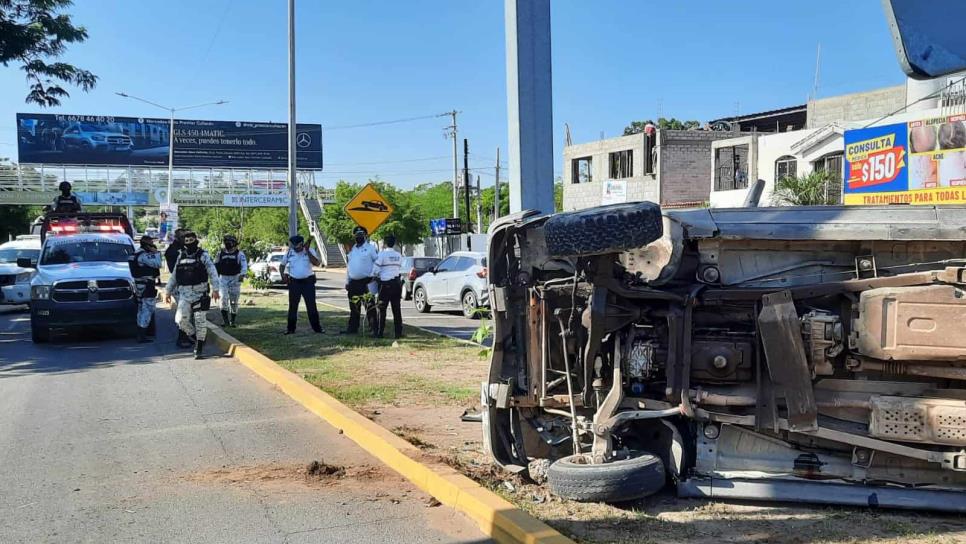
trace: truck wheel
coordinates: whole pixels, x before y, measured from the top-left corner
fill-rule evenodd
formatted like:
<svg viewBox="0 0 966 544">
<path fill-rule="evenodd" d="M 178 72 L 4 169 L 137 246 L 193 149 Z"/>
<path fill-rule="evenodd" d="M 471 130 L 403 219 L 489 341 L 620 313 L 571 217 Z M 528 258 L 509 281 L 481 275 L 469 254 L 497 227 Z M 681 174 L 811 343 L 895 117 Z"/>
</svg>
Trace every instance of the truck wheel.
<svg viewBox="0 0 966 544">
<path fill-rule="evenodd" d="M 50 338 L 50 329 L 47 327 L 43 327 L 31 325 L 31 334 L 32 342 L 36 344 L 45 343 L 49 342 Z"/>
<path fill-rule="evenodd" d="M 585 455 L 573 455 L 558 460 L 551 465 L 547 472 L 547 479 L 551 492 L 559 497 L 580 502 L 596 502 L 615 503 L 635 500 L 649 496 L 660 490 L 666 483 L 664 464 L 659 457 L 643 452 L 633 452 L 630 457 L 601 464 L 590 464 Z"/>
<path fill-rule="evenodd" d="M 558 214 L 550 217 L 544 226 L 548 251 L 553 257 L 568 257 L 594 255 L 617 252 L 629 249 L 642 247 L 663 236 L 663 224 L 660 206 L 652 202 L 638 202 L 617 204 Z"/>
</svg>

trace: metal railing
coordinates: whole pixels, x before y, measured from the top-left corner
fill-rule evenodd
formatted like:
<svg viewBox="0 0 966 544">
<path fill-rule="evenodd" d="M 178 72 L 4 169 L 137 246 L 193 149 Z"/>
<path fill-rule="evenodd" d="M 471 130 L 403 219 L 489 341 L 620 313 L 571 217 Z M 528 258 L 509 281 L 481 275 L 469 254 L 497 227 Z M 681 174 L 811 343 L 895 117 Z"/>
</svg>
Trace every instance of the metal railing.
<svg viewBox="0 0 966 544">
<path fill-rule="evenodd" d="M 48 204 L 62 181 L 70 182 L 76 192 L 147 192 L 152 204 L 166 201 L 168 176 L 167 168 L 161 167 L 21 164 L 0 165 L 0 204 Z M 185 168 L 180 168 L 173 171 L 173 183 L 176 204 L 180 195 L 262 194 L 287 194 L 287 171 L 283 169 Z M 334 197 L 334 190 L 316 187 L 314 171 L 299 171 L 299 184 L 313 188 L 320 201 L 331 202 Z M 217 206 L 217 199 L 206 199 L 202 205 Z M 193 205 L 190 201 L 181 205 Z"/>
</svg>

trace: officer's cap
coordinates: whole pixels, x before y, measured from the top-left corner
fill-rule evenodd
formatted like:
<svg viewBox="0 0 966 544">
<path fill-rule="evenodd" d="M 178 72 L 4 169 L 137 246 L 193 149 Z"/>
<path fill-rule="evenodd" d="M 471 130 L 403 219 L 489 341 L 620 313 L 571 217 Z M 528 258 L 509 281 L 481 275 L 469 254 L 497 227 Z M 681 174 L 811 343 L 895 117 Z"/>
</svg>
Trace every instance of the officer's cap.
<svg viewBox="0 0 966 544">
<path fill-rule="evenodd" d="M 353 230 L 353 235 L 361 234 L 365 236 L 365 235 L 369 235 L 367 231 L 364 227 L 360 226 L 356 226 Z"/>
</svg>

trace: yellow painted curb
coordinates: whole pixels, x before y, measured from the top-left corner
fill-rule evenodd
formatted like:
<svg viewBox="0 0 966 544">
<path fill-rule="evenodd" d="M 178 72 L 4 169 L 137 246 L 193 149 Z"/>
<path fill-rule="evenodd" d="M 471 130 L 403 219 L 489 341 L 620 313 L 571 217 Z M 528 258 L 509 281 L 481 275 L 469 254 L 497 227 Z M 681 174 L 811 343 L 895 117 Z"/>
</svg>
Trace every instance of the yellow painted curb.
<svg viewBox="0 0 966 544">
<path fill-rule="evenodd" d="M 442 503 L 468 515 L 485 534 L 502 543 L 551 544 L 573 544 L 572 540 L 446 465 L 431 466 L 416 460 L 420 453 L 418 448 L 353 410 L 297 375 L 285 369 L 269 358 L 244 344 L 213 324 L 209 323 L 210 334 L 220 348 L 267 381 L 277 387 L 294 400 L 335 427 L 369 453 Z"/>
</svg>

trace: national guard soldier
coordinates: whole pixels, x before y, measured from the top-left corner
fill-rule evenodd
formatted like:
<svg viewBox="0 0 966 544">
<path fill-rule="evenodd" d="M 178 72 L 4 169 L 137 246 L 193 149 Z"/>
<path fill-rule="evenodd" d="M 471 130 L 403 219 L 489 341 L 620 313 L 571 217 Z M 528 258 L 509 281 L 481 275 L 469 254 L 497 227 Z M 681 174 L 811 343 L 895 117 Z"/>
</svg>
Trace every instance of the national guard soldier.
<svg viewBox="0 0 966 544">
<path fill-rule="evenodd" d="M 171 293 L 177 288 L 178 302 L 175 318 L 180 328 L 178 342 L 179 347 L 188 347 L 194 341 L 194 359 L 201 359 L 207 332 L 207 323 L 206 314 L 210 307 L 211 300 L 219 301 L 219 294 L 216 289 L 213 293 L 209 287 L 209 281 L 217 285 L 218 275 L 213 262 L 207 252 L 200 247 L 198 237 L 194 232 L 186 231 L 183 236 L 184 247 L 178 257 L 174 272 L 169 279 L 166 286 L 166 302 L 171 302 Z"/>
<path fill-rule="evenodd" d="M 390 305 L 393 313 L 394 333 L 394 338 L 398 339 L 402 337 L 403 326 L 400 303 L 402 293 L 400 281 L 400 272 L 402 256 L 394 247 L 396 243 L 395 235 L 389 234 L 384 239 L 385 247 L 378 253 L 373 266 L 372 274 L 378 283 L 379 318 L 376 336 L 380 338 L 384 336 L 387 313 Z"/>
<path fill-rule="evenodd" d="M 137 338 L 139 343 L 151 342 L 146 336 L 153 336 L 151 326 L 155 315 L 157 292 L 155 285 L 160 276 L 161 256 L 152 237 L 145 235 L 140 240 L 140 249 L 129 258 L 129 267 L 136 286 L 136 297 L 138 302 L 137 325 L 138 329 Z"/>
<path fill-rule="evenodd" d="M 52 204 L 53 211 L 56 213 L 80 213 L 82 210 L 81 204 L 76 195 L 72 194 L 72 187 L 69 182 L 64 181 L 59 184 L 60 195 L 55 198 Z"/>
<path fill-rule="evenodd" d="M 234 235 L 226 235 L 223 239 L 224 248 L 217 255 L 215 261 L 215 267 L 219 275 L 219 284 L 221 300 L 221 313 L 224 326 L 235 327 L 238 310 L 240 293 L 240 285 L 248 270 L 247 259 L 245 255 L 238 247 L 238 241 Z"/>
</svg>

